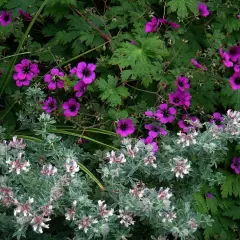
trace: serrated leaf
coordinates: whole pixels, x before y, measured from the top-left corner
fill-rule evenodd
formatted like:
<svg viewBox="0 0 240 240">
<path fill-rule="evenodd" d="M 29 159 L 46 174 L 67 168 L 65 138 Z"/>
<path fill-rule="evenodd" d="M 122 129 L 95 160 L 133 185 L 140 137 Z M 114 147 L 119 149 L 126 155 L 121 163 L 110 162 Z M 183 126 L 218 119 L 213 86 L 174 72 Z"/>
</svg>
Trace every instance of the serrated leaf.
<svg viewBox="0 0 240 240">
<path fill-rule="evenodd" d="M 240 206 L 234 206 L 230 209 L 226 210 L 223 214 L 225 216 L 231 217 L 232 219 L 236 220 L 240 219 Z"/>
</svg>

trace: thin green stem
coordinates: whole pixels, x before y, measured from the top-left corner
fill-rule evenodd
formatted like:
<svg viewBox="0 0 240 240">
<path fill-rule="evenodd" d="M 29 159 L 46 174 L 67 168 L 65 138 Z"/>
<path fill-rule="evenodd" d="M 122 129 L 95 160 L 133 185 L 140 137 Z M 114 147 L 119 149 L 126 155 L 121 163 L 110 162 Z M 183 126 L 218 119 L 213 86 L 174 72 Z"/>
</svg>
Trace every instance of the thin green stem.
<svg viewBox="0 0 240 240">
<path fill-rule="evenodd" d="M 0 116 L 0 120 L 3 120 L 14 106 L 17 102 L 16 100 L 7 110 L 3 115 L 1 118 Z"/>
<path fill-rule="evenodd" d="M 117 151 L 120 149 L 115 148 L 115 147 L 104 143 L 96 140 L 94 139 L 81 134 L 75 133 L 68 131 L 56 129 L 54 130 L 49 130 L 49 132 L 61 134 L 67 135 L 74 136 L 78 137 L 83 138 L 85 139 L 93 142 L 104 146 L 115 150 Z"/>
<path fill-rule="evenodd" d="M 22 52 L 24 53 L 20 53 L 11 55 L 1 58 L 0 57 L 0 61 L 3 60 L 13 57 L 27 54 L 31 54 L 31 52 Z"/>
<path fill-rule="evenodd" d="M 38 17 L 46 4 L 47 4 L 48 0 L 45 0 L 42 4 L 37 12 L 30 23 L 25 33 L 22 37 L 18 46 L 16 53 L 11 62 L 9 66 L 6 74 L 3 80 L 1 85 L 0 86 L 0 97 L 1 97 L 5 89 L 10 78 L 10 76 L 12 72 L 14 65 L 20 52 L 25 41 L 30 31 Z"/>
</svg>

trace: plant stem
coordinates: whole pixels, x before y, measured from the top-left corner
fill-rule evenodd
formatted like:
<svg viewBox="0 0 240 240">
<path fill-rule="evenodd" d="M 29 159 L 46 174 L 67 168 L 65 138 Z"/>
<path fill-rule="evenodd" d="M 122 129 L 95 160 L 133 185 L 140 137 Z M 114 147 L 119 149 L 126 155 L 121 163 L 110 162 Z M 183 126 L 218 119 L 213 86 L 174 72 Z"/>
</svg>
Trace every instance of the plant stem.
<svg viewBox="0 0 240 240">
<path fill-rule="evenodd" d="M 0 120 L 3 120 L 14 106 L 17 102 L 16 100 L 7 110 L 3 115 L 1 118 L 0 116 Z"/>
<path fill-rule="evenodd" d="M 3 80 L 1 85 L 0 86 L 0 97 L 1 97 L 5 89 L 10 78 L 10 74 L 11 74 L 15 63 L 24 43 L 26 39 L 27 38 L 30 31 L 34 24 L 44 7 L 48 1 L 49 0 L 45 0 L 42 4 L 37 12 L 30 23 L 25 33 L 22 37 L 18 46 L 16 53 L 11 62 L 9 66 L 6 74 Z"/>
</svg>

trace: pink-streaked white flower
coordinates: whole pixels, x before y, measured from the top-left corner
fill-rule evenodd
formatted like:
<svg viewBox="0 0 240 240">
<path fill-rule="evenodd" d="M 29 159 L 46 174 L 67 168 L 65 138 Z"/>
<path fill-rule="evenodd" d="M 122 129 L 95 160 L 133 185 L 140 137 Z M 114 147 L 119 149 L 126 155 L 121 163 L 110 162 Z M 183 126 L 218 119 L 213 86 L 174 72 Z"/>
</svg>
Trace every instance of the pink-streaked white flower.
<svg viewBox="0 0 240 240">
<path fill-rule="evenodd" d="M 67 158 L 66 162 L 64 166 L 65 167 L 67 172 L 70 173 L 70 174 L 73 178 L 76 172 L 77 173 L 79 171 L 79 167 L 77 163 L 74 159 Z"/>
<path fill-rule="evenodd" d="M 134 146 L 133 149 L 131 144 L 126 146 L 128 155 L 132 158 L 136 158 L 135 157 L 136 154 L 139 150 L 137 146 Z"/>
<path fill-rule="evenodd" d="M 5 187 L 0 187 L 0 202 L 2 202 L 4 206 L 9 207 L 13 202 L 13 192 L 11 188 Z"/>
<path fill-rule="evenodd" d="M 161 218 L 162 216 L 162 222 L 165 223 L 172 223 L 177 216 L 175 212 L 174 211 L 174 207 L 172 207 L 171 211 L 164 212 L 160 212 L 159 215 Z"/>
<path fill-rule="evenodd" d="M 9 172 L 16 172 L 17 176 L 18 175 L 22 172 L 20 171 L 28 172 L 30 168 L 30 164 L 29 161 L 25 162 L 22 162 L 21 157 L 22 157 L 22 153 L 21 152 L 18 154 L 18 158 L 14 161 L 11 161 L 10 158 L 5 162 L 9 165 Z"/>
<path fill-rule="evenodd" d="M 163 205 L 164 204 L 166 208 L 169 208 L 170 204 L 170 200 L 168 200 L 172 197 L 172 193 L 171 193 L 169 188 L 163 189 L 165 188 L 161 187 L 158 194 L 158 199 L 163 201 Z"/>
<path fill-rule="evenodd" d="M 127 212 L 129 211 L 121 210 L 120 208 L 119 213 L 120 215 L 117 217 L 120 218 L 120 224 L 124 225 L 125 227 L 129 227 L 130 225 L 134 225 L 135 221 L 133 221 L 133 213 Z"/>
<path fill-rule="evenodd" d="M 66 220 L 70 221 L 71 220 L 75 220 L 76 218 L 75 217 L 75 213 L 77 201 L 75 199 L 72 204 L 72 207 L 70 209 L 69 208 L 65 214 L 65 216 Z"/>
<path fill-rule="evenodd" d="M 157 166 L 156 162 L 155 164 L 156 158 L 152 152 L 151 154 L 147 155 L 144 159 L 144 165 L 148 166 L 148 165 L 153 167 L 154 168 L 158 167 Z"/>
<path fill-rule="evenodd" d="M 193 229 L 194 230 L 196 230 L 198 227 L 198 225 L 195 219 L 193 218 L 192 218 L 187 222 L 189 226 L 189 227 Z"/>
<path fill-rule="evenodd" d="M 96 219 L 92 219 L 92 218 L 93 217 L 90 216 L 86 217 L 81 220 L 77 222 L 78 227 L 81 231 L 82 228 L 84 232 L 87 233 L 89 229 L 92 225 L 93 224 L 97 223 L 98 221 Z"/>
<path fill-rule="evenodd" d="M 34 231 L 38 233 L 43 233 L 43 228 L 47 228 L 47 229 L 49 228 L 49 224 L 47 224 L 45 223 L 51 220 L 50 218 L 45 218 L 44 216 L 40 215 L 41 216 L 35 215 L 34 216 L 31 222 L 30 223 L 32 226 Z"/>
<path fill-rule="evenodd" d="M 173 158 L 173 162 L 171 171 L 174 172 L 174 173 L 177 178 L 183 178 L 185 174 L 186 175 L 189 174 L 190 168 L 190 163 L 189 165 L 188 160 L 181 157 L 175 157 L 177 158 Z"/>
<path fill-rule="evenodd" d="M 44 205 L 40 207 L 40 210 L 42 210 L 42 216 L 46 217 L 51 215 L 53 211 L 53 207 L 51 203 L 51 201 L 49 202 Z"/>
<path fill-rule="evenodd" d="M 112 164 L 116 163 L 121 164 L 126 162 L 126 159 L 123 153 L 122 153 L 117 157 L 115 152 L 113 151 L 109 152 L 106 154 L 107 159 L 108 159 L 110 164 Z"/>
<path fill-rule="evenodd" d="M 190 131 L 192 132 L 186 133 L 180 131 L 180 132 L 176 134 L 179 136 L 179 140 L 177 142 L 178 144 L 182 144 L 183 147 L 189 146 L 197 143 L 196 139 L 194 138 L 199 134 L 194 130 Z"/>
<path fill-rule="evenodd" d="M 14 210 L 14 216 L 16 216 L 18 214 L 23 214 L 23 216 L 32 216 L 32 210 L 31 205 L 34 201 L 34 199 L 33 198 L 29 198 L 25 204 L 21 203 L 16 200 L 14 200 L 14 205 L 15 203 L 16 207 Z"/>
<path fill-rule="evenodd" d="M 230 109 L 227 111 L 227 116 L 232 120 L 233 124 L 239 124 L 240 122 L 240 112 L 238 111 L 234 111 Z"/>
<path fill-rule="evenodd" d="M 114 211 L 113 207 L 111 210 L 107 210 L 107 205 L 106 205 L 104 200 L 102 201 L 103 200 L 98 200 L 98 204 L 100 216 L 107 221 L 108 219 L 108 217 L 112 216 L 114 212 Z"/>
<path fill-rule="evenodd" d="M 57 168 L 50 164 L 46 165 L 43 165 L 42 172 L 41 170 L 42 175 L 47 176 L 55 176 L 53 175 L 57 172 Z"/>
<path fill-rule="evenodd" d="M 17 139 L 17 136 L 14 136 L 12 141 L 9 142 L 9 147 L 10 147 L 21 150 L 25 149 L 26 145 L 25 143 L 24 145 L 23 139 Z"/>
<path fill-rule="evenodd" d="M 137 182 L 136 186 L 132 189 L 129 190 L 129 193 L 136 198 L 140 199 L 144 196 L 145 188 L 144 189 L 145 184 L 141 182 Z"/>
</svg>

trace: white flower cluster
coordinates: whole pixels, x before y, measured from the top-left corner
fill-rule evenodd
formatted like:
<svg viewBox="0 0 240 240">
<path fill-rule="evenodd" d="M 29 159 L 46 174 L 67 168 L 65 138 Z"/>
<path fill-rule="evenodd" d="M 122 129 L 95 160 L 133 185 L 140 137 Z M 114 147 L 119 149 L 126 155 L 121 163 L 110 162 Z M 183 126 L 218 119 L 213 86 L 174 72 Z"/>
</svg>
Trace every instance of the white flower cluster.
<svg viewBox="0 0 240 240">
<path fill-rule="evenodd" d="M 122 153 L 117 157 L 115 152 L 113 151 L 112 150 L 109 154 L 109 151 L 106 155 L 107 159 L 109 160 L 109 164 L 113 164 L 116 163 L 121 164 L 126 162 L 126 159 L 123 153 Z"/>
<path fill-rule="evenodd" d="M 183 176 L 189 174 L 190 168 L 190 163 L 189 165 L 188 160 L 178 156 L 179 157 L 173 158 L 173 164 L 171 164 L 171 171 L 174 172 L 176 177 L 179 178 L 179 177 L 181 178 L 185 177 Z"/>
</svg>

